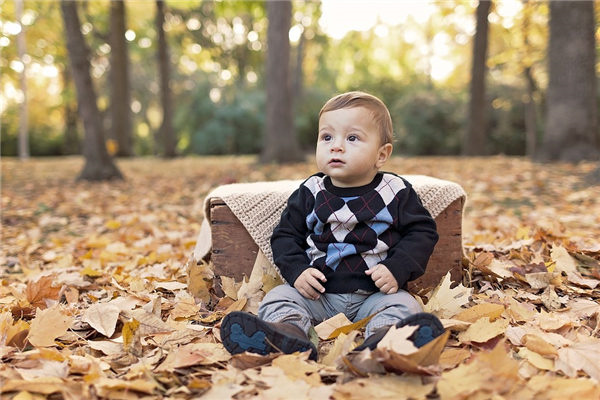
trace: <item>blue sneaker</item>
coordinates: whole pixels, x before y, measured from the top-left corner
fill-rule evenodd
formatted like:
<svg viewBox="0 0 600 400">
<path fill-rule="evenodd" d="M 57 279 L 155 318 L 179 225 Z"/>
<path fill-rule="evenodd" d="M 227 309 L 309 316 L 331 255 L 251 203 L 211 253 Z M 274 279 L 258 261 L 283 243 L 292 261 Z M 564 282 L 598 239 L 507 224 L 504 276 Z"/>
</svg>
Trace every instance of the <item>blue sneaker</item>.
<svg viewBox="0 0 600 400">
<path fill-rule="evenodd" d="M 238 354 L 246 351 L 263 355 L 280 352 L 288 355 L 297 351 L 302 352 L 311 350 L 309 358 L 316 361 L 318 354 L 316 347 L 309 339 L 302 329 L 293 324 L 285 323 L 271 323 L 260 319 L 255 315 L 244 312 L 234 311 L 225 316 L 221 325 L 221 340 L 226 349 L 232 354 Z"/>
<path fill-rule="evenodd" d="M 421 313 L 413 314 L 394 325 L 398 328 L 408 325 L 413 326 L 418 326 L 417 330 L 409 337 L 416 347 L 421 347 L 428 343 L 445 332 L 445 330 L 440 320 L 433 314 L 423 312 Z M 390 326 L 377 329 L 374 333 L 367 338 L 365 340 L 362 344 L 355 348 L 355 351 L 361 351 L 367 348 L 374 350 L 388 331 Z"/>
</svg>

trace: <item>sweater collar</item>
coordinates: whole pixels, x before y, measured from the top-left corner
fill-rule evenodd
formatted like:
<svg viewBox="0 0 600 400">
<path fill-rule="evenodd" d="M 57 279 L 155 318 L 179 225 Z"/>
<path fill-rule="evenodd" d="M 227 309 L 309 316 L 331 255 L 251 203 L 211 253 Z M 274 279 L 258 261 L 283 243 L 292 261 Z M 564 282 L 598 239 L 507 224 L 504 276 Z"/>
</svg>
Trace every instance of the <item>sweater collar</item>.
<svg viewBox="0 0 600 400">
<path fill-rule="evenodd" d="M 341 197 L 361 196 L 374 189 L 379 185 L 383 177 L 383 172 L 378 172 L 370 183 L 362 186 L 354 187 L 340 187 L 336 186 L 331 182 L 331 178 L 328 176 L 324 176 L 324 185 L 326 190 L 335 195 Z"/>
</svg>

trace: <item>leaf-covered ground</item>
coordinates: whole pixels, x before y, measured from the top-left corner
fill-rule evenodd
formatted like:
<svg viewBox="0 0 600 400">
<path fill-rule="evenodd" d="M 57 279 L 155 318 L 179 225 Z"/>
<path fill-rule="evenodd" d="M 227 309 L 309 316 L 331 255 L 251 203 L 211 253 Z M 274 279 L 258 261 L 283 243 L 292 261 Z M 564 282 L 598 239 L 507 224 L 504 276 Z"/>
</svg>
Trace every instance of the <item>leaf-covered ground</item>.
<svg viewBox="0 0 600 400">
<path fill-rule="evenodd" d="M 201 266 L 193 298 L 187 290 L 187 265 L 203 216 L 202 200 L 211 188 L 224 183 L 301 178 L 315 171 L 311 163 L 283 166 L 257 166 L 252 158 L 218 158 L 187 158 L 170 161 L 143 159 L 118 161 L 127 181 L 102 183 L 73 182 L 83 163 L 80 158 L 36 159 L 26 162 L 2 159 L 2 238 L 0 302 L 0 395 L 3 399 L 84 398 L 132 399 L 137 398 L 273 398 L 277 399 L 452 398 L 600 398 L 600 186 L 588 186 L 585 178 L 598 164 L 536 164 L 520 158 L 396 158 L 385 168 L 402 174 L 424 174 L 459 182 L 469 195 L 462 228 L 465 248 L 463 283 L 445 281 L 425 299 L 425 308 L 441 317 L 450 333 L 420 351 L 410 348 L 405 330 L 394 330 L 378 349 L 369 354 L 350 352 L 361 339 L 360 329 L 349 329 L 338 319 L 317 329 L 323 338 L 339 327 L 330 340 L 321 340 L 319 362 L 307 361 L 306 354 L 264 357 L 246 355 L 230 356 L 219 343 L 219 321 L 228 310 L 254 308 L 262 292 L 249 289 L 248 283 L 224 280 L 226 296 L 219 298 L 212 289 L 210 265 Z"/>
</svg>

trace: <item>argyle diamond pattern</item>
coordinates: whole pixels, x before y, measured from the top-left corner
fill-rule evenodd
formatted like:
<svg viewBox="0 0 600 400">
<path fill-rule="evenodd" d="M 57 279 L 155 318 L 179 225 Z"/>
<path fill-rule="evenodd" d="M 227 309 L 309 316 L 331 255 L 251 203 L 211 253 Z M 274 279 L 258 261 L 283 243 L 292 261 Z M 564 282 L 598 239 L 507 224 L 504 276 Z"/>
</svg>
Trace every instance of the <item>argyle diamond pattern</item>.
<svg viewBox="0 0 600 400">
<path fill-rule="evenodd" d="M 306 221 L 312 233 L 307 240 L 308 245 L 307 254 L 313 266 L 320 268 L 329 268 L 335 271 L 339 268 L 354 271 L 368 269 L 385 259 L 393 236 L 388 228 L 395 222 L 393 215 L 397 215 L 398 193 L 406 188 L 403 179 L 390 174 L 384 174 L 380 183 L 373 189 L 359 196 L 345 197 L 338 196 L 326 190 L 323 176 L 313 176 L 305 182 L 305 186 L 309 189 L 315 199 L 314 212 L 308 215 Z"/>
</svg>

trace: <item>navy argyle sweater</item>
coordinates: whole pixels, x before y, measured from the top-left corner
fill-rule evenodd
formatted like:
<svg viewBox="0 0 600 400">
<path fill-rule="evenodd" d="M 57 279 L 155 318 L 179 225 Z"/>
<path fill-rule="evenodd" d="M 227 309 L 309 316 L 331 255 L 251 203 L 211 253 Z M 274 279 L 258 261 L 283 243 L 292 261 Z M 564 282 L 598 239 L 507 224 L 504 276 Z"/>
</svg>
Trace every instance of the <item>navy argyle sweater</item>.
<svg viewBox="0 0 600 400">
<path fill-rule="evenodd" d="M 333 185 L 330 178 L 322 173 L 318 173 L 305 180 L 289 199 L 280 221 L 274 230 L 271 241 L 275 263 L 286 280 L 291 286 L 305 269 L 312 267 L 319 269 L 326 277 L 325 290 L 330 293 L 351 293 L 359 289 L 373 291 L 379 290 L 365 270 L 379 263 L 384 264 L 392 272 L 400 287 L 405 289 L 407 282 L 415 279 L 422 275 L 438 238 L 435 221 L 424 207 L 409 182 L 394 174 L 379 172 L 371 183 L 361 187 L 341 188 Z"/>
</svg>

